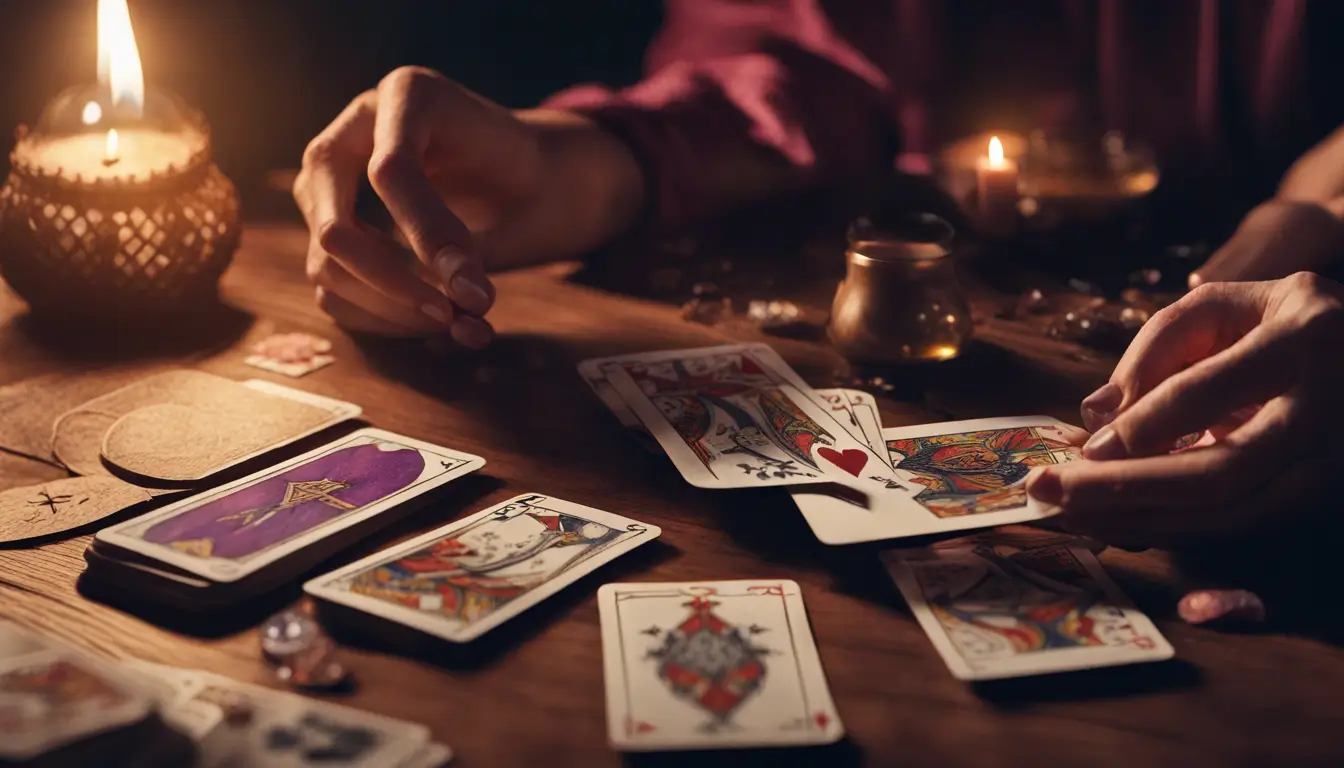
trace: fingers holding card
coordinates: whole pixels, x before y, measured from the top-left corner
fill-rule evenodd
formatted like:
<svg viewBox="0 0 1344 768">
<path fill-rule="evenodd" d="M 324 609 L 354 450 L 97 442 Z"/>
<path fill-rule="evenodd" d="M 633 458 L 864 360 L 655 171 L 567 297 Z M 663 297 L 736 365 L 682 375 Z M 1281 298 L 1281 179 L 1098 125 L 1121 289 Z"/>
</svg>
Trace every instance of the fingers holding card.
<svg viewBox="0 0 1344 768">
<path fill-rule="evenodd" d="M 754 580 L 688 583 L 608 584 L 599 591 L 609 736 L 612 746 L 624 751 L 732 748 L 829 744 L 843 737 L 843 727 L 830 695 L 797 584 L 791 580 Z"/>
</svg>

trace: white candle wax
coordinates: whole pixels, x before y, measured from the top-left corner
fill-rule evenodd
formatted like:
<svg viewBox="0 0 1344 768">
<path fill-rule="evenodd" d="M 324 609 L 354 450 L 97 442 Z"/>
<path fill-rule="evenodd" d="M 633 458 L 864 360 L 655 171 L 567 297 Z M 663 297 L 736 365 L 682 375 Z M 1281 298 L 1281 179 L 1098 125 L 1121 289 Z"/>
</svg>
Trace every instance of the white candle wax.
<svg viewBox="0 0 1344 768">
<path fill-rule="evenodd" d="M 189 133 L 171 133 L 148 128 L 118 128 L 116 162 L 109 162 L 107 134 L 102 132 L 44 138 L 33 142 L 27 160 L 46 172 L 54 172 L 59 168 L 67 177 L 82 176 L 84 180 L 144 179 L 152 174 L 165 172 L 172 166 L 182 169 L 203 146 L 201 138 Z"/>
</svg>

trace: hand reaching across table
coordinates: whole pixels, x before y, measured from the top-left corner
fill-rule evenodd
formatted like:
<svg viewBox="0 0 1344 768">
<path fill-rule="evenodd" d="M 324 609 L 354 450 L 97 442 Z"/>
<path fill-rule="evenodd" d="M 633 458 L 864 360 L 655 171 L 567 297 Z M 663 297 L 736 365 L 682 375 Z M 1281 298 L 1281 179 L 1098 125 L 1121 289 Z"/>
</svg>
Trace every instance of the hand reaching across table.
<svg viewBox="0 0 1344 768">
<path fill-rule="evenodd" d="M 1204 284 L 1149 320 L 1125 354 L 1108 383 L 1083 402 L 1083 420 L 1093 434 L 1083 449 L 1085 461 L 1035 472 L 1027 490 L 1036 499 L 1063 507 L 1060 523 L 1073 530 L 1106 540 L 1155 545 L 1178 545 L 1220 535 L 1249 534 L 1287 524 L 1313 512 L 1344 465 L 1344 448 L 1334 439 L 1344 421 L 1344 355 L 1344 287 L 1308 272 L 1275 281 Z M 1171 453 L 1172 446 L 1185 435 L 1203 431 L 1207 433 L 1194 449 Z"/>
<path fill-rule="evenodd" d="M 390 73 L 376 89 L 360 95 L 308 147 L 293 191 L 311 232 L 307 269 L 322 309 L 350 330 L 392 335 L 450 335 L 463 345 L 484 348 L 493 338 L 493 327 L 484 318 L 495 300 L 495 288 L 485 272 L 579 253 L 611 238 L 635 219 L 642 205 L 642 173 L 626 145 L 583 117 L 554 110 L 511 112 L 431 70 L 406 67 Z M 366 176 L 413 248 L 416 259 L 405 257 L 403 247 L 355 218 L 356 197 Z"/>
</svg>

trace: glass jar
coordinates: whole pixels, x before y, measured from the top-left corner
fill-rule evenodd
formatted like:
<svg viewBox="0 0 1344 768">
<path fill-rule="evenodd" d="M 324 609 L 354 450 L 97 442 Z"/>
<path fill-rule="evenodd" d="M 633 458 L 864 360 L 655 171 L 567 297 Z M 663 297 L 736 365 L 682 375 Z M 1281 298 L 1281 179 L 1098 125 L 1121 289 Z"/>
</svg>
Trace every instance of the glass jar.
<svg viewBox="0 0 1344 768">
<path fill-rule="evenodd" d="M 954 233 L 952 226 L 936 215 L 924 213 L 897 217 L 878 226 L 867 218 L 860 218 L 849 227 L 846 276 L 836 291 L 828 333 L 834 346 L 852 362 L 877 364 L 912 363 L 947 360 L 956 357 L 973 332 L 970 305 L 957 278 L 950 248 Z"/>
</svg>

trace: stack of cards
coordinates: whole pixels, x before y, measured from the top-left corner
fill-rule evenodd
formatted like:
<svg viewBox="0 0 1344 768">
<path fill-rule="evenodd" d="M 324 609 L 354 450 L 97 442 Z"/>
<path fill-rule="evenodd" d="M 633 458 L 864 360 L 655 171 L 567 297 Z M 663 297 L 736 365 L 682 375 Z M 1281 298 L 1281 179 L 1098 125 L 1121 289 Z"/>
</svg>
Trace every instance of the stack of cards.
<svg viewBox="0 0 1344 768">
<path fill-rule="evenodd" d="M 685 583 L 610 583 L 599 590 L 609 741 L 621 751 L 688 750 L 830 744 L 842 738 L 844 731 L 825 679 L 797 583 L 784 579 Z"/>
<path fill-rule="evenodd" d="M 964 680 L 989 680 L 1171 659 L 1174 651 L 1149 619 L 1128 601 L 1087 548 L 1057 543 L 1028 548 L 997 540 L 992 532 L 972 539 L 925 549 L 887 551 L 883 557 L 888 569 L 919 622 L 955 677 Z"/>
<path fill-rule="evenodd" d="M 165 765 L 192 764 L 192 744 L 186 737 L 173 731 L 156 713 L 164 702 L 156 696 L 155 687 L 115 663 L 92 658 L 66 645 L 8 623 L 0 622 L 0 764 L 20 763 L 38 766 L 69 766 L 122 764 Z"/>
<path fill-rule="evenodd" d="M 884 431 L 872 396 L 850 390 L 812 390 L 769 347 L 757 344 L 674 351 L 584 361 L 579 373 L 624 425 L 656 442 L 690 483 L 707 488 L 786 486 L 817 537 L 826 544 L 846 544 L 966 530 L 1041 519 L 1051 513 L 1027 497 L 1022 483 L 1031 467 L 1076 459 L 1077 452 L 1066 439 L 1067 426 L 1044 416 L 957 422 Z"/>
<path fill-rule="evenodd" d="M 85 555 L 89 565 L 80 585 L 96 593 L 127 588 L 146 598 L 196 612 L 238 603 L 296 578 L 330 555 L 415 509 L 414 499 L 484 466 L 482 458 L 375 429 L 364 429 L 284 463 L 101 531 Z"/>
<path fill-rule="evenodd" d="M 200 768 L 243 766 L 250 768 L 288 768 L 296 766 L 339 766 L 346 768 L 439 768 L 451 760 L 453 752 L 445 745 L 431 742 L 427 727 L 259 686 L 245 684 L 218 675 L 132 660 L 124 665 L 147 678 L 157 680 L 172 692 L 164 716 L 190 721 L 190 735 L 198 746 Z"/>
<path fill-rule="evenodd" d="M 333 605 L 357 620 L 394 623 L 452 642 L 469 642 L 623 554 L 660 536 L 660 528 L 621 516 L 547 496 L 530 494 L 519 496 L 308 582 L 304 591 L 318 599 L 325 615 Z"/>
</svg>

